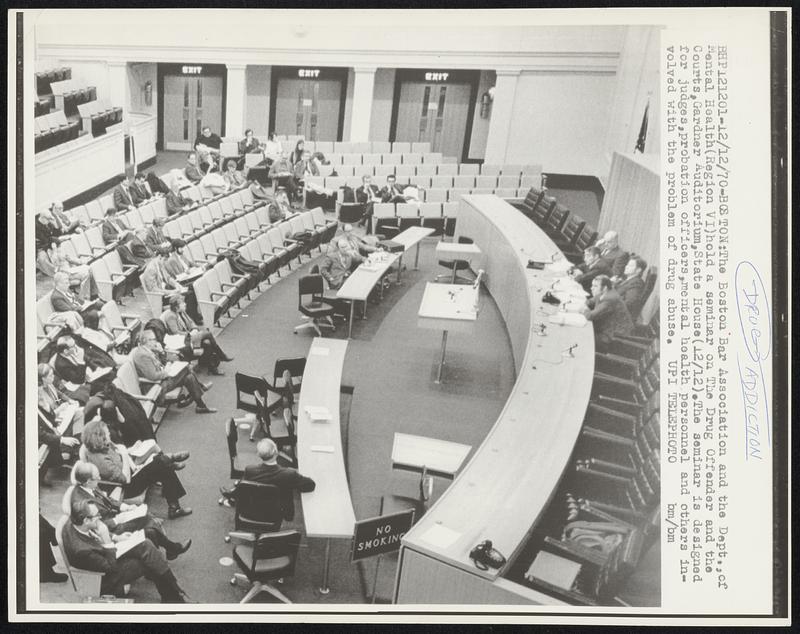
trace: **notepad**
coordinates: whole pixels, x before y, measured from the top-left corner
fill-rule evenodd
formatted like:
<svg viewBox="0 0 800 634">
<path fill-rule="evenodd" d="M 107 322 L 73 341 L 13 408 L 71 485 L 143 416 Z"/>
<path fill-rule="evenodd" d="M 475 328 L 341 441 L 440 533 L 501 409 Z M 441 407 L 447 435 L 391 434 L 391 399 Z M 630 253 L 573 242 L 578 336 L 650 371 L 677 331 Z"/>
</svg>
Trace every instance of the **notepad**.
<svg viewBox="0 0 800 634">
<path fill-rule="evenodd" d="M 75 414 L 80 407 L 79 403 L 68 403 L 59 408 L 57 415 L 57 419 L 58 423 L 56 428 L 59 434 L 63 435 L 72 421 Z M 81 430 L 72 430 L 76 433 Z"/>
<path fill-rule="evenodd" d="M 329 453 L 334 453 L 336 449 L 332 446 L 328 445 L 312 445 L 310 448 L 312 452 Z"/>
<path fill-rule="evenodd" d="M 571 589 L 581 568 L 581 564 L 545 551 L 540 551 L 524 575 L 526 579 L 530 580 L 539 579 L 564 589 Z"/>
<path fill-rule="evenodd" d="M 329 356 L 329 352 L 330 352 L 329 348 L 321 346 L 312 346 L 310 350 L 310 354 L 317 356 Z"/>
<path fill-rule="evenodd" d="M 108 374 L 112 371 L 112 367 L 99 367 L 94 370 L 87 369 L 86 376 L 87 382 L 91 383 Z"/>
<path fill-rule="evenodd" d="M 81 386 L 78 384 L 67 381 L 63 381 L 62 383 L 62 387 L 69 392 L 74 392 Z"/>
<path fill-rule="evenodd" d="M 184 361 L 173 361 L 167 364 L 166 371 L 168 376 L 173 377 L 177 376 L 184 368 L 188 366 L 188 362 Z"/>
<path fill-rule="evenodd" d="M 173 350 L 178 350 L 182 349 L 185 345 L 185 335 L 181 334 L 169 334 L 164 336 L 164 342 L 165 348 Z"/>
<path fill-rule="evenodd" d="M 586 317 L 582 314 L 578 313 L 566 313 L 561 312 L 551 315 L 548 319 L 548 321 L 553 324 L 560 325 L 564 325 L 578 327 L 582 327 L 586 325 L 587 321 Z"/>
<path fill-rule="evenodd" d="M 435 524 L 419 537 L 420 539 L 440 548 L 446 548 L 453 544 L 462 534 L 439 524 Z"/>
<path fill-rule="evenodd" d="M 329 411 L 326 407 L 322 406 L 305 406 L 305 410 L 311 420 L 317 422 L 326 422 L 331 420 L 331 415 Z"/>
<path fill-rule="evenodd" d="M 116 543 L 116 556 L 118 559 L 140 543 L 144 542 L 145 537 L 143 529 L 141 529 L 132 533 L 129 538 Z"/>
<path fill-rule="evenodd" d="M 118 526 L 133 520 L 144 517 L 148 511 L 148 507 L 146 503 L 143 503 L 132 510 L 124 511 L 117 514 L 114 518 L 116 525 Z"/>
</svg>

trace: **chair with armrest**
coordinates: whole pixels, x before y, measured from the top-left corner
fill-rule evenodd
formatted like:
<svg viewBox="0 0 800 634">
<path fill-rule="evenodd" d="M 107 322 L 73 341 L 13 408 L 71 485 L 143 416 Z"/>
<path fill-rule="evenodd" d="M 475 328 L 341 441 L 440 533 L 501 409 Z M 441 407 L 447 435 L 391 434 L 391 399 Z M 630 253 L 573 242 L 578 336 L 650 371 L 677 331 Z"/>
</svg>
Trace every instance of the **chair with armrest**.
<svg viewBox="0 0 800 634">
<path fill-rule="evenodd" d="M 237 485 L 235 491 L 236 506 L 235 531 L 250 531 L 258 534 L 279 532 L 284 519 L 283 496 L 281 489 L 274 485 L 242 480 Z"/>
<path fill-rule="evenodd" d="M 100 314 L 105 320 L 110 333 L 114 338 L 114 342 L 117 348 L 129 346 L 136 338 L 143 322 L 137 316 L 130 314 L 124 314 L 120 312 L 119 307 L 115 302 L 107 302 L 101 307 Z"/>
<path fill-rule="evenodd" d="M 137 505 L 145 502 L 147 490 L 135 496 L 123 499 L 123 489 L 121 484 L 117 482 L 102 479 L 98 481 L 98 487 L 115 500 L 128 504 Z M 84 462 L 89 462 L 88 457 L 88 451 L 85 446 L 81 445 L 79 449 L 79 459 Z M 76 464 L 73 466 L 70 475 L 70 480 L 73 485 L 77 484 L 74 474 Z M 66 494 L 62 501 L 62 505 L 68 504 Z"/>
<path fill-rule="evenodd" d="M 294 333 L 306 328 L 312 328 L 319 336 L 323 336 L 319 327 L 328 327 L 335 330 L 335 325 L 332 319 L 334 312 L 334 306 L 323 298 L 324 290 L 324 281 L 322 275 L 307 275 L 300 278 L 298 285 L 298 309 L 308 320 L 294 327 Z"/>
<path fill-rule="evenodd" d="M 437 264 L 450 270 L 448 273 L 436 276 L 435 281 L 442 279 L 449 279 L 451 283 L 461 283 L 466 284 L 474 281 L 458 275 L 458 271 L 465 271 L 470 269 L 470 262 L 467 260 L 462 260 L 457 259 L 453 260 L 439 260 Z M 458 244 L 473 244 L 473 239 L 463 236 L 458 237 Z"/>
<path fill-rule="evenodd" d="M 73 589 L 81 597 L 99 597 L 102 580 L 104 573 L 77 568 L 69 563 L 63 543 L 63 532 L 69 519 L 69 515 L 64 514 L 58 521 L 55 528 L 57 547 Z"/>
<path fill-rule="evenodd" d="M 274 533 L 268 533 L 257 536 L 251 533 L 233 532 L 229 534 L 230 540 L 234 545 L 233 558 L 243 573 L 236 573 L 230 583 L 235 586 L 239 582 L 248 582 L 252 585 L 240 603 L 247 603 L 262 591 L 267 592 L 286 604 L 292 602 L 273 585 L 267 582 L 274 580 L 279 581 L 285 577 L 293 575 L 301 538 L 300 532 L 293 530 Z"/>
</svg>

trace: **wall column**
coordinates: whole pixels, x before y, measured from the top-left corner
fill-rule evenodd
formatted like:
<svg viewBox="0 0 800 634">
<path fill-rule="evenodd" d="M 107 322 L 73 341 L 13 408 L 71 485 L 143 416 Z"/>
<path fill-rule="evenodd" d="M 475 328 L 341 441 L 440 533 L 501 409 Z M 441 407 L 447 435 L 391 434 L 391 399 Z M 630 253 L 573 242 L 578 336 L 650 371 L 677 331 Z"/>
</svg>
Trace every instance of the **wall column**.
<svg viewBox="0 0 800 634">
<path fill-rule="evenodd" d="M 242 137 L 245 127 L 246 65 L 238 64 L 227 64 L 226 103 L 225 128 L 225 136 Z"/>
<path fill-rule="evenodd" d="M 108 98 L 113 106 L 122 108 L 123 116 L 123 129 L 128 130 L 129 126 L 128 118 L 130 107 L 129 86 L 127 70 L 127 63 L 124 61 L 107 61 L 108 75 L 108 81 L 109 95 L 98 95 L 98 99 Z"/>
<path fill-rule="evenodd" d="M 374 88 L 376 67 L 355 67 L 351 116 L 350 136 L 349 140 L 355 142 L 368 141 Z"/>
<path fill-rule="evenodd" d="M 514 102 L 518 78 L 521 70 L 516 70 L 496 70 L 497 75 L 486 146 L 484 161 L 488 164 L 501 164 L 505 163 L 510 132 Z"/>
</svg>

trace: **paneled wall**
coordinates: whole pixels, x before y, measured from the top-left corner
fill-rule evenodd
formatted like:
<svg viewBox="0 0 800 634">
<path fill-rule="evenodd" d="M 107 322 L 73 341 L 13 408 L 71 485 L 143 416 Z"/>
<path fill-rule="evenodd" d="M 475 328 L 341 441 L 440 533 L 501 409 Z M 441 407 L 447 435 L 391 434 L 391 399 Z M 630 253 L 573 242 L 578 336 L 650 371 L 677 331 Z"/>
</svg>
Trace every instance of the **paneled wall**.
<svg viewBox="0 0 800 634">
<path fill-rule="evenodd" d="M 262 136 L 268 133 L 269 112 L 270 106 L 271 66 L 259 66 L 247 66 L 246 71 L 245 124 L 245 129 L 252 128 L 256 136 Z M 240 131 L 229 131 L 233 134 L 238 134 Z"/>
</svg>

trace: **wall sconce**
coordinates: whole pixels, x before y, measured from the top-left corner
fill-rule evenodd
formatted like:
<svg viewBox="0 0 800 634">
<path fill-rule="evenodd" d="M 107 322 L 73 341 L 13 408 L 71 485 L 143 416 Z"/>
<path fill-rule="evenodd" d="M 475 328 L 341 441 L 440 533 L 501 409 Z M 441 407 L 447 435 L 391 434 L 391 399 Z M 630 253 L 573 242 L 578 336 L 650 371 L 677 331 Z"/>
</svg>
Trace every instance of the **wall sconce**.
<svg viewBox="0 0 800 634">
<path fill-rule="evenodd" d="M 489 118 L 494 97 L 495 88 L 492 87 L 482 94 L 479 115 L 481 118 L 485 119 Z"/>
<path fill-rule="evenodd" d="M 152 82 L 148 80 L 144 85 L 144 99 L 146 107 L 152 106 L 152 96 L 153 98 Z"/>
</svg>

